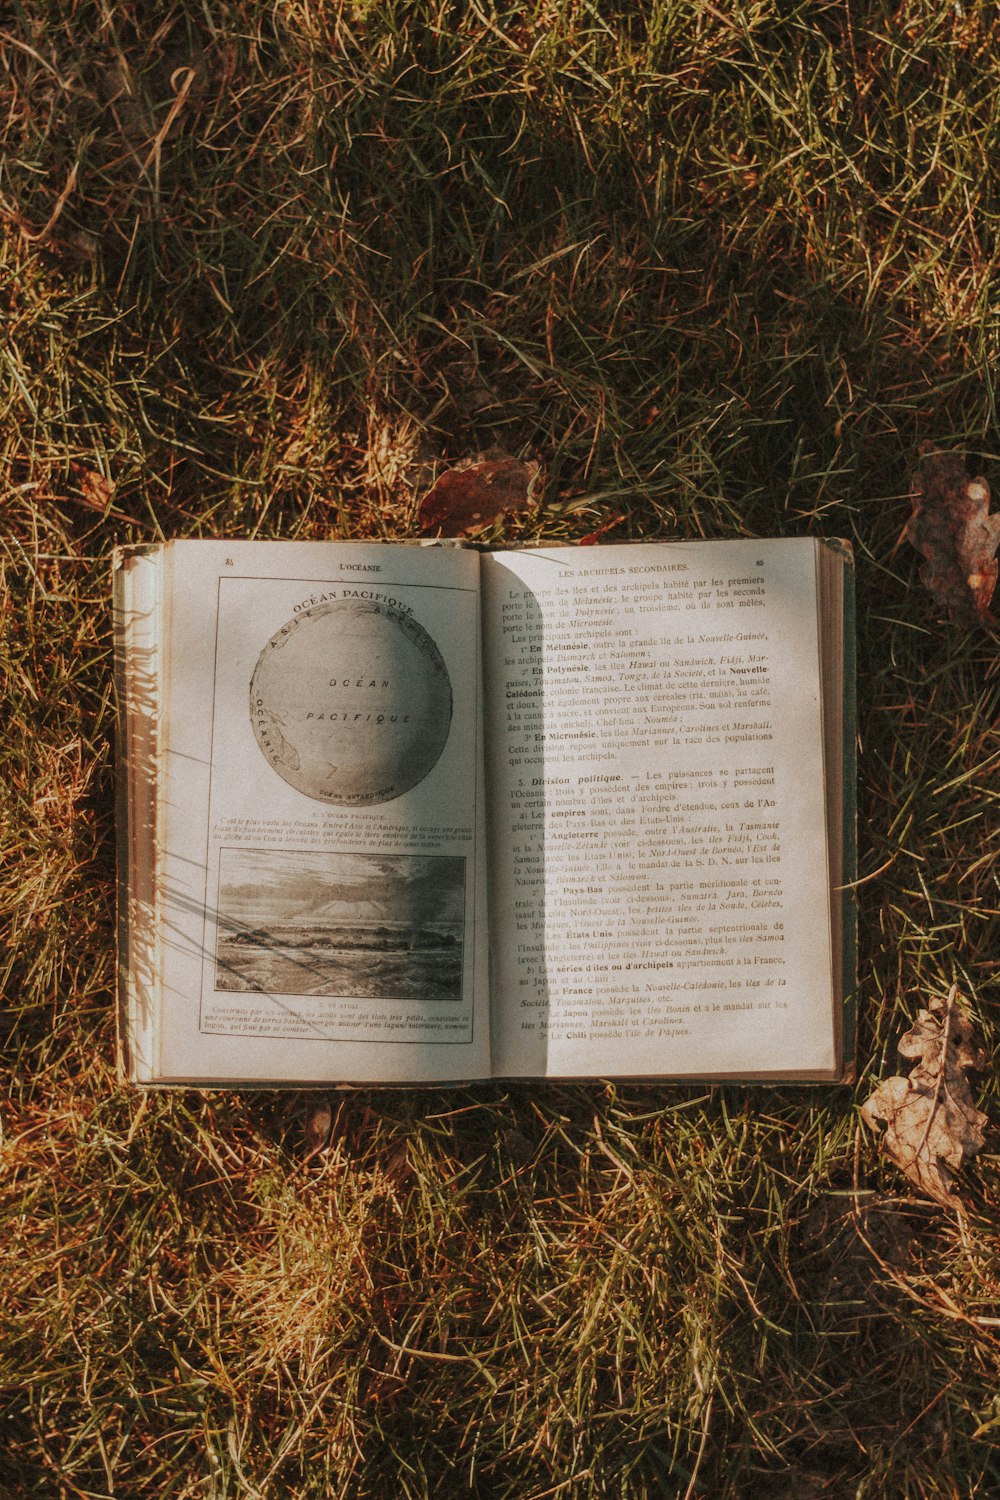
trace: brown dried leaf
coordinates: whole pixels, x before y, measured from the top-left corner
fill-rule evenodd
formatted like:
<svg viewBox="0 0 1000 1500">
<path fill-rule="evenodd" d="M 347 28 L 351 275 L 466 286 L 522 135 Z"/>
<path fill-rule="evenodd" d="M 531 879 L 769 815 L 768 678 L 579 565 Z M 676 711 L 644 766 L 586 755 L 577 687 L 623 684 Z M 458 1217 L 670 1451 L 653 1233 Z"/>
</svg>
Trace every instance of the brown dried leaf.
<svg viewBox="0 0 1000 1500">
<path fill-rule="evenodd" d="M 77 466 L 81 494 L 79 498 L 89 508 L 103 512 L 107 510 L 115 492 L 115 485 L 99 472 L 81 466 Z"/>
<path fill-rule="evenodd" d="M 311 1157 L 324 1149 L 329 1141 L 333 1119 L 330 1101 L 326 1095 L 306 1100 L 305 1143 L 307 1157 Z"/>
<path fill-rule="evenodd" d="M 953 986 L 947 999 L 934 998 L 897 1045 L 903 1059 L 916 1059 L 916 1066 L 907 1078 L 893 1077 L 882 1081 L 862 1107 L 861 1118 L 873 1130 L 881 1120 L 885 1126 L 880 1147 L 921 1192 L 947 1208 L 961 1207 L 961 1201 L 951 1190 L 954 1173 L 985 1144 L 986 1115 L 975 1108 L 966 1072 L 985 1068 L 986 1056 L 977 1043 L 971 1022 L 956 1006 L 957 986 Z"/>
<path fill-rule="evenodd" d="M 920 570 L 923 583 L 954 620 L 970 625 L 992 621 L 989 607 L 998 576 L 997 549 L 1000 544 L 1000 514 L 989 515 L 990 490 L 983 477 L 969 478 L 962 455 L 940 452 L 926 442 L 920 446 L 921 460 L 912 480 L 911 497 L 913 512 L 905 530 L 908 540 L 926 559 Z"/>
<path fill-rule="evenodd" d="M 597 545 L 601 537 L 616 526 L 622 523 L 628 519 L 629 513 L 624 513 L 616 516 L 606 522 L 595 531 L 580 538 L 578 545 L 583 546 Z"/>
<path fill-rule="evenodd" d="M 441 474 L 420 505 L 420 519 L 422 531 L 440 530 L 450 536 L 468 536 L 480 532 L 504 517 L 526 509 L 531 501 L 531 491 L 539 471 L 539 465 L 505 456 L 465 462 Z"/>
</svg>

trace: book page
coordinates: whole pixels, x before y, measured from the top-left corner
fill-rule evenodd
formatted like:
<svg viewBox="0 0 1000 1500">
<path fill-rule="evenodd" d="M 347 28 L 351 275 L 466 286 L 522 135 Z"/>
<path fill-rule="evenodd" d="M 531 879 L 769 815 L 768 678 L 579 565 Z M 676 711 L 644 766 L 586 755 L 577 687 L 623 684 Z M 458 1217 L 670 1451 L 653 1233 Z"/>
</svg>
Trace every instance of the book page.
<svg viewBox="0 0 1000 1500">
<path fill-rule="evenodd" d="M 156 903 L 156 774 L 160 705 L 160 656 L 162 648 L 161 548 L 137 547 L 116 549 L 113 573 L 116 687 L 120 708 L 116 750 L 116 814 L 118 845 L 118 1020 L 119 1064 L 127 1063 L 135 1081 L 149 1078 L 153 1064 L 157 1030 L 158 948 L 159 940 Z"/>
<path fill-rule="evenodd" d="M 491 804 L 494 1065 L 498 1075 L 822 1076 L 836 1067 L 814 542 L 792 540 L 566 548 L 523 551 L 483 558 L 488 774 Z"/>
<path fill-rule="evenodd" d="M 165 930 L 158 1064 L 161 1077 L 180 1080 L 401 1082 L 485 1076 L 490 1070 L 485 924 L 478 555 L 454 549 L 352 544 L 191 542 L 167 547 L 164 586 L 168 623 L 161 777 L 161 910 Z"/>
</svg>

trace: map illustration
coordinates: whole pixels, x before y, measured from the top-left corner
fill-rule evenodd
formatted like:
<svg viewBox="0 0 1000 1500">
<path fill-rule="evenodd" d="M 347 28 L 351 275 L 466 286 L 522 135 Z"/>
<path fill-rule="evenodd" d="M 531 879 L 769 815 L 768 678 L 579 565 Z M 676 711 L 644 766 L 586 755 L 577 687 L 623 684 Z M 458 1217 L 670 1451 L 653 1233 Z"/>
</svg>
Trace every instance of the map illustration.
<svg viewBox="0 0 1000 1500">
<path fill-rule="evenodd" d="M 369 806 L 397 798 L 422 781 L 438 761 L 448 738 L 452 714 L 452 686 L 440 651 L 423 626 L 393 601 L 335 597 L 298 614 L 271 638 L 258 659 L 250 687 L 250 715 L 257 743 L 271 766 L 286 782 L 309 797 L 338 806 Z"/>
</svg>

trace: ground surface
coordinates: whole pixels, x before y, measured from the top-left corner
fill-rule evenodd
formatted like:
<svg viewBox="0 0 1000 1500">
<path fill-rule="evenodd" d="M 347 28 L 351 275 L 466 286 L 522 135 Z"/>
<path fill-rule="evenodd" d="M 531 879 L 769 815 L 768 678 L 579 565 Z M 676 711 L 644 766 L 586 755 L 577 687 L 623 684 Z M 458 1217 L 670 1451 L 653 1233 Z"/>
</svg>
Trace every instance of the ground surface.
<svg viewBox="0 0 1000 1500">
<path fill-rule="evenodd" d="M 187 1 L 151 7 L 44 0 L 7 9 L 0 49 L 4 161 L 0 170 L 0 467 L 4 613 L 4 1094 L 0 1102 L 0 1493 L 8 1497 L 458 1496 L 953 1497 L 1000 1493 L 997 1157 L 989 1146 L 964 1186 L 965 1218 L 918 1200 L 877 1155 L 855 1111 L 915 1010 L 956 980 L 992 1048 L 997 1000 L 997 639 L 943 623 L 900 536 L 917 442 L 967 449 L 988 477 L 999 475 L 997 417 L 1000 39 L 994 6 L 926 1 L 829 3 L 540 0 L 530 5 Z M 417 503 L 437 467 L 493 446 L 543 465 L 536 506 L 495 536 L 569 541 L 608 526 L 607 540 L 814 534 L 850 536 L 859 561 L 862 1085 L 852 1090 L 560 1087 L 356 1094 L 341 1100 L 327 1154 L 305 1161 L 302 1096 L 181 1093 L 141 1100 L 116 1084 L 113 1063 L 113 752 L 108 561 L 113 541 L 200 535 L 351 537 L 414 535 Z"/>
</svg>

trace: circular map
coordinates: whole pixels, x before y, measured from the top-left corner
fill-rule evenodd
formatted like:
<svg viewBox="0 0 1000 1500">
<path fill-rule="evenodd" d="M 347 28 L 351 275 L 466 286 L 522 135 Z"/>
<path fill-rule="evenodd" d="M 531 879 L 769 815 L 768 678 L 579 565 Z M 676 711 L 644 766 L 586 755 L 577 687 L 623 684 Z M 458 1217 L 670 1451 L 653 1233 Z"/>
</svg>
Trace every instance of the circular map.
<svg viewBox="0 0 1000 1500">
<path fill-rule="evenodd" d="M 394 799 L 418 784 L 435 765 L 448 739 L 452 710 L 452 690 L 444 661 L 434 641 L 415 619 L 387 602 L 338 599 L 301 612 L 272 637 L 258 659 L 250 689 L 251 720 L 260 749 L 275 771 L 291 786 L 313 798 L 341 806 L 367 806 Z"/>
</svg>

